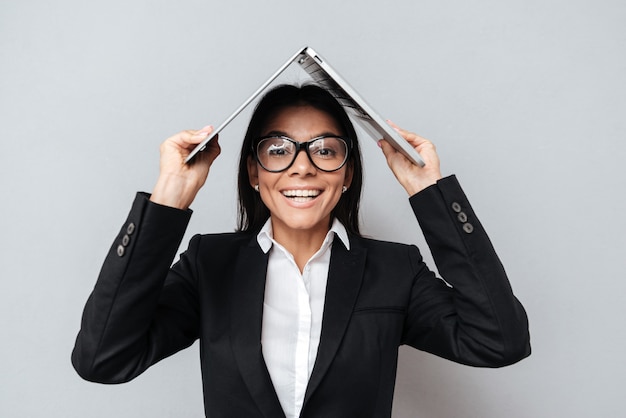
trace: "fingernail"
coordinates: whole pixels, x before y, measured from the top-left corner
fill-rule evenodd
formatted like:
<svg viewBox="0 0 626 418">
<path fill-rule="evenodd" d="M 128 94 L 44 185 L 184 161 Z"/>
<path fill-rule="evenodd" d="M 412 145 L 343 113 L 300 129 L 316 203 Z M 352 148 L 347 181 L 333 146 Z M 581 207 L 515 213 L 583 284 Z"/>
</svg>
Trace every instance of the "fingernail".
<svg viewBox="0 0 626 418">
<path fill-rule="evenodd" d="M 212 130 L 212 126 L 210 125 L 208 125 L 197 131 L 195 135 L 200 137 L 204 137 L 208 136 L 210 131 Z"/>
<path fill-rule="evenodd" d="M 389 119 L 386 120 L 389 125 L 396 131 L 398 132 L 400 131 L 399 129 L 394 122 Z"/>
<path fill-rule="evenodd" d="M 379 148 L 382 148 L 382 140 L 378 140 L 380 141 L 377 141 L 377 144 Z"/>
</svg>

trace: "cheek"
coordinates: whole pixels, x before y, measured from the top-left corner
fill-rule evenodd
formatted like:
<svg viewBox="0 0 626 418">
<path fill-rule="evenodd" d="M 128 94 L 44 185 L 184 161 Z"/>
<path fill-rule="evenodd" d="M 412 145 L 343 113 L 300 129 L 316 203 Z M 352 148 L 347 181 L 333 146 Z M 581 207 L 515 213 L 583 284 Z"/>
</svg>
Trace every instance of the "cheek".
<svg viewBox="0 0 626 418">
<path fill-rule="evenodd" d="M 329 201 L 332 202 L 333 207 L 337 205 L 341 198 L 343 194 L 343 189 L 345 178 L 342 176 L 334 185 L 332 192 L 329 197 Z"/>
<path fill-rule="evenodd" d="M 271 187 L 272 184 L 276 182 L 276 178 L 278 173 L 273 173 L 267 172 L 267 171 L 260 168 L 258 168 L 258 169 L 255 174 L 256 174 L 256 179 L 258 182 L 258 184 L 266 188 Z"/>
<path fill-rule="evenodd" d="M 259 186 L 259 192 L 261 199 L 266 206 L 268 206 L 268 199 L 271 199 L 277 179 L 275 173 L 269 173 L 263 170 L 258 172 L 258 176 L 256 179 L 257 183 Z"/>
</svg>

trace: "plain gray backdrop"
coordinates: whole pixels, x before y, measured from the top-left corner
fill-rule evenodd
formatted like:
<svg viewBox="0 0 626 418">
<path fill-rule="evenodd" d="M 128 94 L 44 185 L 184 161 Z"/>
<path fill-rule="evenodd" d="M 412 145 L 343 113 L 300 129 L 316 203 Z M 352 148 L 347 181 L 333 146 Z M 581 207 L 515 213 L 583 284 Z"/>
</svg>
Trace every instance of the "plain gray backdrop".
<svg viewBox="0 0 626 418">
<path fill-rule="evenodd" d="M 103 258 L 123 221 L 137 190 L 151 191 L 158 172 L 158 144 L 179 130 L 219 123 L 291 55 L 306 43 L 317 50 L 385 117 L 436 142 L 445 174 L 456 173 L 494 243 L 530 319 L 533 356 L 508 368 L 489 370 L 460 366 L 408 348 L 401 349 L 393 417 L 479 417 L 483 418 L 623 416 L 626 339 L 625 330 L 626 175 L 623 166 L 626 155 L 626 2 L 614 0 L 569 0 L 311 1 L 83 1 L 1 0 L 0 5 L 0 319 L 0 417 L 201 417 L 203 410 L 197 345 L 161 362 L 127 385 L 107 386 L 82 381 L 71 368 L 70 357 L 83 306 L 95 282 Z M 415 244 L 428 253 L 403 189 L 396 183 L 374 141 L 362 137 L 366 173 L 362 219 L 367 236 Z M 235 228 L 235 167 L 248 112 L 234 121 L 221 135 L 222 153 L 192 208 L 195 212 L 182 248 L 192 233 L 231 231 Z"/>
</svg>

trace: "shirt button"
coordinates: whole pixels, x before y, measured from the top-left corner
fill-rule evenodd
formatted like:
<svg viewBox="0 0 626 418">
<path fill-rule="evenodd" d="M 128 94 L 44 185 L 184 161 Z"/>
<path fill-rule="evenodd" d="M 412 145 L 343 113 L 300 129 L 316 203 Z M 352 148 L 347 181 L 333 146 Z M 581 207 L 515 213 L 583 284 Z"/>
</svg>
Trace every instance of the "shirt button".
<svg viewBox="0 0 626 418">
<path fill-rule="evenodd" d="M 470 223 L 465 223 L 463 226 L 463 230 L 467 233 L 469 234 L 473 232 L 474 228 L 472 224 Z"/>
<path fill-rule="evenodd" d="M 457 219 L 462 223 L 463 223 L 467 222 L 468 218 L 466 214 L 464 212 L 460 212 L 459 214 L 458 212 Z"/>
<path fill-rule="evenodd" d="M 117 254 L 119 257 L 123 257 L 125 252 L 125 247 L 121 245 L 120 244 L 117 248 Z"/>
<path fill-rule="evenodd" d="M 451 206 L 453 211 L 457 213 L 461 212 L 462 209 L 460 204 L 457 202 L 453 202 Z"/>
<path fill-rule="evenodd" d="M 131 222 L 127 227 L 127 229 L 126 231 L 128 235 L 132 235 L 134 233 L 135 229 L 135 224 Z"/>
</svg>

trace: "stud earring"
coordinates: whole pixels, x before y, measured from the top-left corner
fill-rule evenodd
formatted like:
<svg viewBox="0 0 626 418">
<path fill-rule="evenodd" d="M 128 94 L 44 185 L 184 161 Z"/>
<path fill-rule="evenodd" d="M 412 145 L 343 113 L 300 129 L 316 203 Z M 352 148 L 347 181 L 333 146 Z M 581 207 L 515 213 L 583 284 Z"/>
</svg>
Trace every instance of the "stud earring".
<svg viewBox="0 0 626 418">
<path fill-rule="evenodd" d="M 349 189 L 345 186 L 343 186 L 342 189 L 342 193 L 344 193 Z"/>
<path fill-rule="evenodd" d="M 254 190 L 257 192 L 259 192 L 259 186 L 257 183 L 254 187 Z"/>
</svg>

